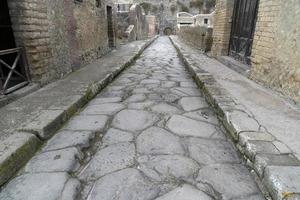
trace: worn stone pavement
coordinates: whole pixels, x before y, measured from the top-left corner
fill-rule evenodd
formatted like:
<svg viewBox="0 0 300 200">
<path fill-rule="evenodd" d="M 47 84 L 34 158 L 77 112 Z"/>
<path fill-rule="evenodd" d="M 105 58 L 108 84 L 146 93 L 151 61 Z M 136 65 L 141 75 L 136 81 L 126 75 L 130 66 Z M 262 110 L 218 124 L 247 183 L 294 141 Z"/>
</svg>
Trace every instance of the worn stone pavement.
<svg viewBox="0 0 300 200">
<path fill-rule="evenodd" d="M 167 37 L 161 37 L 145 51 L 135 64 L 124 72 L 57 133 L 29 162 L 19 173 L 16 177 L 3 187 L 0 196 L 0 200 L 54 200 L 58 199 L 119 200 L 208 200 L 212 199 L 249 200 L 257 200 L 264 199 L 254 179 L 249 171 L 245 166 L 231 143 L 227 138 L 215 115 L 206 103 L 203 96 L 184 67 L 177 55 L 176 51 Z"/>
</svg>

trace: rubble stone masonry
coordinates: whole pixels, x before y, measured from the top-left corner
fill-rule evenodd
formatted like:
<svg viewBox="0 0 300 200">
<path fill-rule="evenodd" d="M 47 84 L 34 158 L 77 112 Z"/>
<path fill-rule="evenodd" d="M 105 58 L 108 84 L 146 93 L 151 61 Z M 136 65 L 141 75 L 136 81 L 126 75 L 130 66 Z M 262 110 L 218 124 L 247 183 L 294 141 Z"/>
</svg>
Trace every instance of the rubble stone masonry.
<svg viewBox="0 0 300 200">
<path fill-rule="evenodd" d="M 112 1 L 99 1 L 101 2 L 98 6 L 96 0 L 85 0 L 81 1 L 77 0 L 8 0 L 9 8 L 15 37 L 17 45 L 25 47 L 26 55 L 28 61 L 31 78 L 35 82 L 39 82 L 43 84 L 47 83 L 54 79 L 60 78 L 97 58 L 108 51 L 107 21 L 106 16 L 106 5 L 113 6 Z"/>
<path fill-rule="evenodd" d="M 279 91 L 299 102 L 300 100 L 300 0 L 294 0 L 285 1 L 279 0 L 260 0 L 257 23 L 256 24 L 256 28 L 252 52 L 252 61 L 251 78 Z"/>
</svg>

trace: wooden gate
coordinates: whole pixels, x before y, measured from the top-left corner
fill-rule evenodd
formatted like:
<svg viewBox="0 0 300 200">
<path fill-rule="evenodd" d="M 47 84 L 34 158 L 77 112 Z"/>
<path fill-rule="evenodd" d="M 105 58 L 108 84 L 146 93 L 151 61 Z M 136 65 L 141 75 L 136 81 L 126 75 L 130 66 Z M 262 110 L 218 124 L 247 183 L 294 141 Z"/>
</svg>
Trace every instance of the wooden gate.
<svg viewBox="0 0 300 200">
<path fill-rule="evenodd" d="M 7 0 L 1 0 L 0 3 L 0 94 L 6 94 L 11 92 L 21 87 L 22 87 L 28 83 L 28 77 L 25 70 L 25 60 L 22 55 L 24 55 L 22 52 L 22 48 L 17 48 L 15 43 L 8 7 Z"/>
<path fill-rule="evenodd" d="M 250 59 L 253 40 L 254 34 L 257 15 L 258 7 L 259 0 L 235 0 L 234 8 L 232 25 L 230 42 L 229 55 L 242 62 L 246 64 L 250 64 Z"/>
</svg>

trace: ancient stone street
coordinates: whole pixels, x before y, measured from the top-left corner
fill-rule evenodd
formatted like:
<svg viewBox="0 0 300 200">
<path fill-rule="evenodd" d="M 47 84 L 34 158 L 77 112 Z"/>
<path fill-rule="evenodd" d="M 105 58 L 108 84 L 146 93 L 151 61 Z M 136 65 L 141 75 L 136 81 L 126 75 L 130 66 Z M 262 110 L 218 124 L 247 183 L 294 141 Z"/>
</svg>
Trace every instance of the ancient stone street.
<svg viewBox="0 0 300 200">
<path fill-rule="evenodd" d="M 213 111 L 206 102 L 203 95 L 182 63 L 168 37 L 160 37 L 143 53 L 133 66 L 128 68 L 107 87 L 80 112 L 76 115 L 60 130 L 56 133 L 12 180 L 5 186 L 0 194 L 0 200 L 53 200 L 60 199 L 64 200 L 75 199 L 102 200 L 211 200 L 215 199 L 234 200 L 263 200 L 264 198 L 248 168 L 244 164 L 224 130 Z"/>
</svg>

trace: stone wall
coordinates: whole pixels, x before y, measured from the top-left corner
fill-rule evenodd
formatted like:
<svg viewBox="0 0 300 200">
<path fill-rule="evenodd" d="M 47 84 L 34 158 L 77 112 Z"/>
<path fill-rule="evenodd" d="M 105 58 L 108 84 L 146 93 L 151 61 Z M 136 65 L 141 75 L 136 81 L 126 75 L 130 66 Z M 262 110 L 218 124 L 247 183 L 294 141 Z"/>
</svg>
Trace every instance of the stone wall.
<svg viewBox="0 0 300 200">
<path fill-rule="evenodd" d="M 231 22 L 233 13 L 234 1 L 235 0 L 217 0 L 216 3 L 216 7 L 213 28 L 214 26 L 213 36 L 212 55 L 217 58 L 224 55 L 228 55 L 231 29 Z"/>
<path fill-rule="evenodd" d="M 196 48 L 201 50 L 205 52 L 207 52 L 211 50 L 212 40 L 212 28 L 208 28 L 204 26 L 184 26 L 186 27 L 181 27 L 180 30 L 177 31 L 177 35 L 183 40 L 190 45 L 194 46 Z"/>
<path fill-rule="evenodd" d="M 300 0 L 294 0 L 284 1 L 280 0 L 260 0 L 258 15 L 252 53 L 252 63 L 251 78 L 260 82 L 281 92 L 299 102 L 300 100 Z"/>
<path fill-rule="evenodd" d="M 17 45 L 25 47 L 31 77 L 34 82 L 45 84 L 54 79 L 60 78 L 65 75 L 75 70 L 92 61 L 108 51 L 107 21 L 106 16 L 106 5 L 113 5 L 112 1 L 101 1 L 101 4 L 98 8 L 95 0 L 85 0 L 81 2 L 74 0 L 8 0 L 12 23 Z"/>
</svg>

